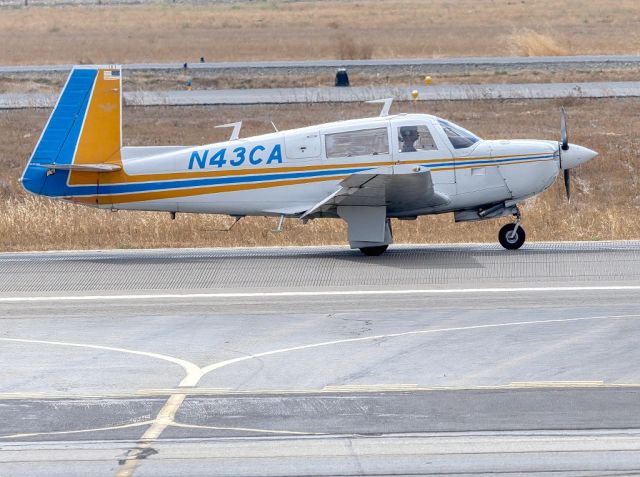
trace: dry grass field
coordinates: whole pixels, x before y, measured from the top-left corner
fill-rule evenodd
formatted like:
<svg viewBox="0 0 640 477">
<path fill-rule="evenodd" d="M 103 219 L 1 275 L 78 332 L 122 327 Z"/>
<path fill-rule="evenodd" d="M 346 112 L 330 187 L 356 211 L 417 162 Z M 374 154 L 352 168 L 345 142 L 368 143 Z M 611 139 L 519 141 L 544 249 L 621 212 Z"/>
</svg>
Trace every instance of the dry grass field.
<svg viewBox="0 0 640 477">
<path fill-rule="evenodd" d="M 192 5 L 176 5 L 166 2 L 131 5 L 0 8 L 0 64 L 109 63 L 160 61 L 196 61 L 202 56 L 211 61 L 326 58 L 354 58 L 533 55 L 638 53 L 640 49 L 640 29 L 636 26 L 640 13 L 640 2 L 633 0 L 606 2 L 595 0 L 483 0 L 381 0 L 307 1 L 264 0 L 251 2 Z"/>
<path fill-rule="evenodd" d="M 487 138 L 526 137 L 554 139 L 558 137 L 559 107 L 564 104 L 569 112 L 570 140 L 600 151 L 600 157 L 574 171 L 573 196 L 570 205 L 565 200 L 561 180 L 543 194 L 526 202 L 523 211 L 529 240 L 599 240 L 640 238 L 640 180 L 638 174 L 640 167 L 640 118 L 637 100 L 573 100 L 564 101 L 501 101 L 439 102 L 426 105 L 396 104 L 394 110 L 428 112 L 449 118 Z M 101 211 L 25 195 L 16 180 L 49 114 L 43 110 L 0 111 L 0 251 L 102 248 L 235 246 L 345 243 L 346 233 L 341 221 L 317 220 L 305 226 L 294 220 L 287 220 L 284 233 L 273 233 L 275 219 L 250 218 L 243 220 L 230 232 L 217 232 L 232 221 L 225 217 L 179 214 L 175 221 L 170 221 L 169 214 Z M 223 139 L 226 132 L 214 129 L 213 125 L 246 118 L 243 133 L 247 135 L 270 131 L 272 120 L 282 129 L 321 122 L 377 114 L 377 105 L 311 105 L 196 108 L 192 107 L 125 108 L 125 140 L 128 145 L 162 144 L 200 144 Z M 414 222 L 396 222 L 394 226 L 396 242 L 425 243 L 495 241 L 501 221 L 454 224 L 451 215 L 423 217 Z"/>
</svg>

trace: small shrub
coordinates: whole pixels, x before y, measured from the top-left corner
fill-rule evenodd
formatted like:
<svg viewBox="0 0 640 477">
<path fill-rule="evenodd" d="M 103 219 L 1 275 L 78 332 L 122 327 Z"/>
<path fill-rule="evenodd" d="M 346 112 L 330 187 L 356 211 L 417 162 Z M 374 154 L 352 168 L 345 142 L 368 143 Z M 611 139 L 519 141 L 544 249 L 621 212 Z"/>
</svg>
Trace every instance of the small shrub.
<svg viewBox="0 0 640 477">
<path fill-rule="evenodd" d="M 339 59 L 371 59 L 373 55 L 373 45 L 369 43 L 365 43 L 355 40 L 352 36 L 345 32 L 342 31 L 337 34 L 337 54 Z"/>
<path fill-rule="evenodd" d="M 511 47 L 512 53 L 523 56 L 561 56 L 569 54 L 568 50 L 556 42 L 550 35 L 544 34 L 529 29 L 525 29 L 520 31 L 512 33 L 509 38 L 509 42 Z"/>
</svg>

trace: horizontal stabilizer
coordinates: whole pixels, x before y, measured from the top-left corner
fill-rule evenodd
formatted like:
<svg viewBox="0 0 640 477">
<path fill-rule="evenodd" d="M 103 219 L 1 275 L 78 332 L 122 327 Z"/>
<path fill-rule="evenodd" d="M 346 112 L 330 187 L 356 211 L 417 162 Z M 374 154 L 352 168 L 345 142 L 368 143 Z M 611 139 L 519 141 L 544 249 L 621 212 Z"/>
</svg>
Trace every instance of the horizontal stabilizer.
<svg viewBox="0 0 640 477">
<path fill-rule="evenodd" d="M 62 164 L 48 163 L 50 164 L 42 163 L 33 163 L 30 165 L 46 168 L 50 170 L 60 170 L 84 172 L 96 172 L 100 173 L 121 171 L 121 166 L 116 164 L 103 163 L 93 164 Z"/>
</svg>

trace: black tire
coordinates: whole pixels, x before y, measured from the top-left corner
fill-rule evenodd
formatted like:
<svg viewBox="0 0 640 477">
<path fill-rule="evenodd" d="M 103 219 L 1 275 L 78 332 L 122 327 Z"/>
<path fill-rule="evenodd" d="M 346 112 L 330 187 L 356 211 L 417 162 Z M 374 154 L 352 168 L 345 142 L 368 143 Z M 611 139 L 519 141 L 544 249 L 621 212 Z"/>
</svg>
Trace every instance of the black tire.
<svg viewBox="0 0 640 477">
<path fill-rule="evenodd" d="M 378 256 L 385 252 L 387 250 L 388 246 L 389 245 L 380 245 L 382 246 L 362 247 L 361 246 L 360 251 L 364 254 L 368 256 Z"/>
<path fill-rule="evenodd" d="M 508 224 L 502 227 L 499 232 L 498 237 L 500 243 L 505 249 L 510 250 L 516 250 L 520 248 L 525 242 L 526 238 L 525 230 L 520 226 L 517 230 L 515 237 L 510 237 L 511 232 L 514 230 L 516 224 Z"/>
</svg>

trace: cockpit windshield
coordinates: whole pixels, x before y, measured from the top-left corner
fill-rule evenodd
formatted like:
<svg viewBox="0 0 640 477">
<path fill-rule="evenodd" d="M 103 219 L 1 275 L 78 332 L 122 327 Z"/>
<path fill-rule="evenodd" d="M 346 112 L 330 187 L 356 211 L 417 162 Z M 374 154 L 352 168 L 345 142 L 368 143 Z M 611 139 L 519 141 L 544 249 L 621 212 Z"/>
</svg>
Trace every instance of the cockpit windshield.
<svg viewBox="0 0 640 477">
<path fill-rule="evenodd" d="M 443 119 L 438 119 L 438 122 L 444 130 L 452 145 L 456 149 L 462 149 L 467 148 L 480 141 L 479 137 L 467 130 L 461 127 Z"/>
</svg>

